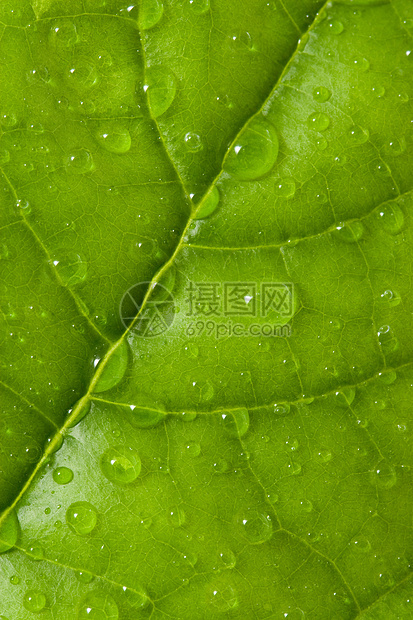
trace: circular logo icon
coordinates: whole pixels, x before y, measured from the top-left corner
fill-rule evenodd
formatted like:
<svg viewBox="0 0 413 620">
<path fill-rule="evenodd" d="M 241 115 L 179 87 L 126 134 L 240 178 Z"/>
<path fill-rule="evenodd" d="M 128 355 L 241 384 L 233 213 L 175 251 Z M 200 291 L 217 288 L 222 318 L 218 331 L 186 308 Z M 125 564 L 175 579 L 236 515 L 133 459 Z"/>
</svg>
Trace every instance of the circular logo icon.
<svg viewBox="0 0 413 620">
<path fill-rule="evenodd" d="M 161 335 L 167 331 L 173 322 L 175 314 L 175 308 L 173 296 L 169 290 L 159 283 L 153 284 L 153 282 L 145 281 L 136 284 L 129 288 L 124 294 L 121 300 L 119 308 L 120 317 L 123 324 L 126 329 L 132 328 L 134 334 L 144 338 L 152 338 Z M 149 288 L 149 294 L 145 300 Z"/>
</svg>

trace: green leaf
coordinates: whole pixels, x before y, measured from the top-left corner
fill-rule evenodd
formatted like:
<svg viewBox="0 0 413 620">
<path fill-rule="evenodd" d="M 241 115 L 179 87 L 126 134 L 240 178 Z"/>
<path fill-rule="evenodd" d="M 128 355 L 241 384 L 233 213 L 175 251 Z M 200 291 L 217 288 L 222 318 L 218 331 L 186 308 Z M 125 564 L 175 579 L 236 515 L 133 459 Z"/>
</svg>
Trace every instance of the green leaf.
<svg viewBox="0 0 413 620">
<path fill-rule="evenodd" d="M 0 179 L 1 185 L 0 238 L 0 615 L 1 619 L 92 620 L 183 619 L 406 620 L 412 616 L 412 375 L 413 37 L 413 0 L 248 0 L 142 0 L 135 5 L 114 0 L 6 0 L 0 3 Z"/>
</svg>

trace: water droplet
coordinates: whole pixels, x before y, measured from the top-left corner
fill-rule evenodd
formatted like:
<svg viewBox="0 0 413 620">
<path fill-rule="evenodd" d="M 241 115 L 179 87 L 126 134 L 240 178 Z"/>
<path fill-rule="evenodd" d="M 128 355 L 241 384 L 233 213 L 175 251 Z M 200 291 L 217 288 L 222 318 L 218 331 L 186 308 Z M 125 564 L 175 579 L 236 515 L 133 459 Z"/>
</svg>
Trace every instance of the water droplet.
<svg viewBox="0 0 413 620">
<path fill-rule="evenodd" d="M 363 144 L 368 141 L 369 137 L 369 130 L 356 125 L 354 125 L 349 131 L 349 136 L 353 143 L 358 144 Z"/>
<path fill-rule="evenodd" d="M 186 520 L 186 516 L 184 511 L 182 507 L 178 506 L 174 506 L 170 511 L 168 515 L 168 519 L 170 523 L 174 528 L 178 528 L 183 526 L 185 524 Z"/>
<path fill-rule="evenodd" d="M 192 457 L 198 457 L 201 452 L 201 447 L 199 443 L 194 442 L 187 444 L 185 447 L 185 453 Z"/>
<path fill-rule="evenodd" d="M 196 419 L 197 415 L 196 413 L 190 412 L 183 412 L 181 415 L 181 419 L 185 422 L 191 422 Z"/>
<path fill-rule="evenodd" d="M 208 586 L 207 593 L 209 603 L 215 612 L 224 613 L 235 609 L 239 604 L 237 592 L 231 585 L 225 582 L 221 583 L 217 580 Z"/>
<path fill-rule="evenodd" d="M 159 117 L 167 111 L 171 105 L 175 97 L 177 88 L 177 81 L 175 75 L 169 70 L 161 66 L 153 66 L 148 69 L 146 75 L 146 82 L 144 89 L 148 97 L 148 103 L 154 117 Z"/>
<path fill-rule="evenodd" d="M 359 70 L 363 72 L 367 71 L 368 70 L 370 66 L 370 62 L 365 58 L 361 57 L 356 57 L 358 58 L 354 58 L 352 62 L 355 67 Z"/>
<path fill-rule="evenodd" d="M 199 207 L 194 215 L 194 219 L 202 219 L 207 217 L 214 212 L 218 205 L 220 197 L 218 189 L 214 184 L 212 187 L 201 201 Z"/>
<path fill-rule="evenodd" d="M 130 405 L 129 410 L 128 419 L 132 425 L 138 428 L 147 428 L 155 426 L 165 419 L 165 409 L 163 404 L 143 394 L 141 395 L 137 395 L 136 399 L 139 405 Z"/>
<path fill-rule="evenodd" d="M 0 122 L 1 126 L 5 129 L 10 129 L 17 125 L 18 120 L 16 115 L 12 112 L 7 113 L 3 112 L 0 115 Z"/>
<path fill-rule="evenodd" d="M 407 103 L 409 100 L 409 95 L 407 93 L 403 92 L 398 94 L 398 99 L 403 103 Z"/>
<path fill-rule="evenodd" d="M 392 370 L 391 371 L 382 373 L 379 373 L 379 380 L 386 385 L 389 385 L 393 383 L 397 379 L 397 375 L 396 371 Z"/>
<path fill-rule="evenodd" d="M 306 499 L 307 500 L 302 500 L 300 503 L 300 508 L 303 512 L 310 513 L 313 509 L 313 505 L 311 501 Z"/>
<path fill-rule="evenodd" d="M 383 325 L 378 330 L 378 337 L 383 354 L 386 355 L 395 352 L 399 347 L 399 342 L 393 331 L 389 325 Z"/>
<path fill-rule="evenodd" d="M 104 475 L 109 481 L 120 484 L 127 484 L 133 482 L 139 475 L 141 471 L 141 460 L 137 452 L 133 448 L 125 446 L 116 446 L 108 449 L 103 455 L 101 459 L 101 468 Z"/>
<path fill-rule="evenodd" d="M 386 146 L 386 151 L 389 155 L 394 156 L 398 156 L 405 152 L 406 150 L 406 141 L 404 137 L 399 137 L 401 138 L 395 138 L 388 142 Z"/>
<path fill-rule="evenodd" d="M 228 472 L 229 470 L 229 466 L 228 462 L 224 459 L 217 459 L 215 463 L 213 464 L 214 472 L 218 474 L 222 474 Z"/>
<path fill-rule="evenodd" d="M 318 150 L 323 151 L 328 147 L 328 142 L 324 136 L 319 136 L 316 141 L 316 145 Z"/>
<path fill-rule="evenodd" d="M 78 611 L 77 620 L 118 620 L 119 616 L 118 608 L 116 603 L 112 596 L 107 593 L 95 591 L 93 592 L 89 592 L 82 600 L 79 606 Z"/>
<path fill-rule="evenodd" d="M 366 538 L 362 536 L 356 536 L 351 542 L 353 546 L 354 544 L 354 548 L 357 552 L 364 553 L 362 554 L 367 553 L 371 550 L 371 545 L 367 538 Z"/>
<path fill-rule="evenodd" d="M 0 165 L 3 165 L 9 162 L 10 160 L 10 154 L 8 150 L 6 149 L 0 149 Z"/>
<path fill-rule="evenodd" d="M 332 34 L 337 35 L 342 33 L 344 29 L 344 27 L 341 21 L 333 19 L 334 20 L 332 20 L 328 22 L 328 26 L 329 30 Z"/>
<path fill-rule="evenodd" d="M 131 137 L 128 129 L 120 123 L 112 121 L 108 121 L 105 123 L 100 125 L 98 130 L 95 135 L 97 142 L 111 153 L 120 154 L 126 153 L 131 148 Z"/>
<path fill-rule="evenodd" d="M 237 520 L 238 527 L 244 538 L 251 544 L 260 544 L 270 539 L 272 535 L 272 524 L 271 517 L 266 512 L 257 510 L 253 508 L 249 508 L 241 513 L 238 517 Z"/>
<path fill-rule="evenodd" d="M 195 14 L 205 14 L 210 8 L 210 0 L 189 0 L 189 3 L 190 7 Z"/>
<path fill-rule="evenodd" d="M 85 149 L 81 148 L 73 151 L 68 156 L 65 161 L 66 166 L 69 171 L 78 174 L 84 174 L 94 169 L 94 165 L 92 156 L 90 152 Z"/>
<path fill-rule="evenodd" d="M 355 220 L 355 221 L 344 223 L 336 227 L 336 234 L 339 239 L 348 243 L 355 243 L 359 241 L 362 237 L 364 233 L 364 227 L 362 222 Z"/>
<path fill-rule="evenodd" d="M 294 196 L 296 187 L 293 179 L 280 179 L 275 182 L 274 188 L 274 193 L 277 197 L 288 198 Z"/>
<path fill-rule="evenodd" d="M 201 150 L 202 150 L 203 146 L 201 139 L 199 135 L 193 132 L 189 132 L 185 134 L 184 140 L 186 148 L 191 152 L 197 152 Z"/>
<path fill-rule="evenodd" d="M 224 427 L 228 435 L 235 438 L 242 437 L 246 434 L 249 428 L 249 414 L 247 408 L 241 408 L 221 415 Z"/>
<path fill-rule="evenodd" d="M 274 414 L 278 416 L 284 416 L 289 414 L 290 410 L 290 404 L 286 403 L 281 403 L 283 404 L 275 404 L 273 405 L 274 409 Z"/>
<path fill-rule="evenodd" d="M 71 482 L 73 478 L 73 471 L 70 469 L 66 467 L 57 467 L 53 472 L 53 480 L 57 483 L 61 485 L 65 485 Z"/>
<path fill-rule="evenodd" d="M 320 460 L 324 463 L 330 462 L 332 458 L 332 454 L 330 450 L 321 450 L 317 455 Z"/>
<path fill-rule="evenodd" d="M 63 249 L 58 251 L 52 256 L 51 263 L 56 269 L 60 278 L 64 285 L 70 287 L 80 283 L 86 279 L 87 271 L 87 263 L 77 252 Z"/>
<path fill-rule="evenodd" d="M 44 594 L 38 591 L 30 590 L 25 593 L 23 600 L 23 604 L 26 610 L 35 613 L 42 611 L 46 605 L 46 598 Z"/>
<path fill-rule="evenodd" d="M 63 20 L 60 22 L 55 22 L 52 26 L 50 32 L 49 39 L 51 44 L 57 47 L 64 48 L 68 49 L 72 47 L 76 44 L 78 40 L 78 36 L 76 27 L 74 23 L 68 20 Z"/>
<path fill-rule="evenodd" d="M 378 487 L 387 489 L 391 488 L 395 485 L 397 481 L 397 477 L 396 473 L 395 468 L 383 459 L 379 463 L 371 474 L 371 480 L 372 484 L 379 486 Z"/>
<path fill-rule="evenodd" d="M 67 73 L 68 84 L 78 91 L 90 90 L 98 81 L 98 74 L 95 64 L 89 61 L 80 61 L 79 63 L 70 67 Z"/>
<path fill-rule="evenodd" d="M 377 215 L 382 226 L 385 231 L 393 235 L 398 234 L 403 229 L 404 225 L 404 215 L 402 209 L 395 203 L 389 203 L 380 208 Z"/>
<path fill-rule="evenodd" d="M 236 557 L 234 553 L 230 550 L 224 550 L 219 553 L 219 556 L 221 560 L 224 565 L 225 569 L 233 569 L 236 565 Z"/>
<path fill-rule="evenodd" d="M 82 535 L 86 535 L 93 531 L 97 523 L 97 511 L 89 502 L 82 501 L 76 502 L 70 505 L 66 513 L 66 522 L 76 534 Z"/>
<path fill-rule="evenodd" d="M 323 86 L 320 86 L 313 89 L 313 96 L 314 100 L 318 102 L 323 103 L 329 100 L 332 94 L 330 90 Z"/>
<path fill-rule="evenodd" d="M 68 421 L 70 418 L 70 423 L 68 424 L 68 428 L 74 427 L 81 422 L 90 410 L 91 406 L 90 400 L 85 403 L 78 410 L 78 402 L 68 413 Z"/>
<path fill-rule="evenodd" d="M 114 387 L 123 379 L 129 362 L 129 347 L 125 338 L 121 342 L 106 361 L 105 365 L 93 388 L 93 391 L 98 393 L 106 391 Z M 100 363 L 97 367 L 97 372 L 99 369 Z M 106 360 L 102 360 L 102 363 Z"/>
<path fill-rule="evenodd" d="M 350 386 L 342 388 L 340 391 L 335 392 L 335 401 L 339 406 L 344 407 L 350 406 L 354 400 L 356 393 L 356 389 Z"/>
<path fill-rule="evenodd" d="M 16 202 L 16 209 L 19 214 L 20 215 L 24 217 L 28 216 L 31 212 L 31 204 L 25 199 L 18 199 Z"/>
<path fill-rule="evenodd" d="M 0 554 L 5 552 L 12 548 L 16 543 L 18 538 L 19 532 L 19 523 L 16 512 L 14 509 L 5 517 L 1 516 L 0 531 Z"/>
<path fill-rule="evenodd" d="M 401 297 L 395 292 L 389 289 L 386 289 L 380 296 L 380 300 L 388 305 L 392 307 L 399 305 L 401 301 Z"/>
<path fill-rule="evenodd" d="M 256 117 L 249 122 L 247 126 L 237 138 L 235 144 L 229 152 L 226 160 L 224 164 L 224 170 L 237 180 L 254 180 L 268 173 L 273 167 L 277 159 L 279 146 L 278 139 L 275 129 L 272 124 L 262 117 Z"/>
<path fill-rule="evenodd" d="M 139 25 L 141 29 L 146 30 L 153 28 L 161 19 L 163 14 L 164 8 L 162 0 L 141 0 L 139 18 Z"/>
<path fill-rule="evenodd" d="M 16 585 L 20 584 L 20 578 L 16 575 L 14 575 L 10 577 L 10 582 L 12 585 Z"/>
<path fill-rule="evenodd" d="M 314 112 L 307 118 L 307 123 L 311 130 L 320 132 L 325 131 L 329 127 L 330 123 L 330 119 L 326 113 L 320 112 Z"/>
<path fill-rule="evenodd" d="M 386 91 L 385 92 L 385 88 L 381 85 L 377 85 L 379 86 L 372 87 L 372 92 L 376 97 L 380 98 L 384 96 Z"/>
<path fill-rule="evenodd" d="M 42 560 L 44 557 L 44 550 L 40 544 L 36 543 L 32 543 L 26 550 L 28 556 L 32 559 L 38 561 Z"/>
<path fill-rule="evenodd" d="M 127 605 L 127 607 L 134 609 L 134 610 L 143 609 L 147 606 L 150 600 L 147 594 L 142 587 L 138 585 L 134 585 L 134 589 L 133 590 L 129 588 L 125 587 L 122 588 L 122 602 Z"/>
<path fill-rule="evenodd" d="M 75 571 L 75 576 L 80 583 L 86 584 L 90 583 L 93 579 L 93 575 L 90 572 L 81 570 L 83 571 Z"/>
</svg>

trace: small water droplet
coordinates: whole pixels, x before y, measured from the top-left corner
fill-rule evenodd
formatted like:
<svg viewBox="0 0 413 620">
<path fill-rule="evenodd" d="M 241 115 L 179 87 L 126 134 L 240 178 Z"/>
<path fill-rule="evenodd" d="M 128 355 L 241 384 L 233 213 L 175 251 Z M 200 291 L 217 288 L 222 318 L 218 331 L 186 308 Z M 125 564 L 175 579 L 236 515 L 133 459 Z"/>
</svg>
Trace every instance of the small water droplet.
<svg viewBox="0 0 413 620">
<path fill-rule="evenodd" d="M 178 528 L 183 526 L 185 524 L 186 520 L 186 516 L 184 511 L 182 507 L 178 506 L 174 506 L 169 512 L 168 515 L 168 519 L 170 523 L 174 528 Z"/>
<path fill-rule="evenodd" d="M 290 412 L 290 405 L 287 403 L 283 403 L 281 404 L 274 404 L 274 408 L 273 410 L 275 415 L 280 416 L 284 416 L 289 414 Z"/>
<path fill-rule="evenodd" d="M 191 422 L 196 419 L 197 415 L 196 413 L 190 412 L 183 412 L 181 415 L 181 419 L 185 422 Z"/>
<path fill-rule="evenodd" d="M 314 112 L 307 118 L 307 123 L 311 130 L 320 132 L 325 131 L 329 127 L 330 123 L 330 119 L 326 113 L 320 112 Z"/>
<path fill-rule="evenodd" d="M 238 515 L 237 519 L 238 529 L 246 540 L 251 544 L 260 544 L 270 539 L 272 535 L 272 521 L 270 516 L 266 512 L 257 510 L 253 508 L 249 508 Z"/>
<path fill-rule="evenodd" d="M 246 434 L 249 428 L 249 423 L 250 423 L 248 410 L 245 408 L 241 408 L 236 410 L 222 414 L 222 420 L 225 430 L 229 436 L 237 438 L 242 437 Z"/>
<path fill-rule="evenodd" d="M 71 65 L 66 74 L 67 78 L 68 84 L 78 91 L 90 90 L 98 81 L 98 74 L 95 64 L 89 61 L 79 61 L 76 65 Z"/>
<path fill-rule="evenodd" d="M 369 130 L 356 125 L 354 125 L 349 131 L 349 136 L 350 138 L 353 143 L 358 145 L 363 144 L 368 141 L 369 137 Z"/>
<path fill-rule="evenodd" d="M 391 488 L 395 485 L 397 481 L 397 477 L 396 473 L 395 468 L 383 459 L 379 463 L 371 473 L 371 480 L 372 484 L 376 485 L 381 488 L 387 489 Z"/>
<path fill-rule="evenodd" d="M 340 391 L 335 392 L 335 401 L 339 406 L 344 407 L 350 406 L 354 400 L 356 393 L 356 389 L 350 386 L 342 388 Z"/>
<path fill-rule="evenodd" d="M 66 467 L 57 467 L 53 472 L 53 480 L 57 483 L 61 485 L 65 485 L 71 482 L 73 478 L 73 471 L 70 469 Z"/>
<path fill-rule="evenodd" d="M 25 199 L 18 199 L 16 202 L 16 209 L 19 214 L 24 217 L 28 216 L 31 212 L 31 204 Z"/>
<path fill-rule="evenodd" d="M 310 513 L 313 509 L 313 505 L 311 501 L 306 499 L 307 500 L 302 500 L 300 503 L 300 508 L 303 512 Z"/>
<path fill-rule="evenodd" d="M 65 159 L 65 164 L 68 170 L 77 174 L 84 174 L 93 170 L 94 166 L 93 159 L 91 153 L 85 149 L 82 148 L 73 150 Z"/>
<path fill-rule="evenodd" d="M 377 214 L 380 223 L 383 229 L 390 234 L 395 235 L 399 233 L 403 229 L 404 225 L 404 215 L 402 210 L 397 204 L 393 202 L 394 203 L 388 203 L 380 208 Z"/>
<path fill-rule="evenodd" d="M 194 219 L 202 219 L 207 217 L 214 212 L 218 205 L 220 197 L 218 189 L 214 184 L 202 200 L 200 206 L 197 210 L 194 215 Z"/>
<path fill-rule="evenodd" d="M 51 257 L 51 263 L 56 269 L 60 278 L 65 285 L 69 287 L 73 286 L 82 282 L 86 279 L 87 271 L 87 262 L 77 252 L 63 249 L 60 249 Z"/>
<path fill-rule="evenodd" d="M 370 63 L 366 58 L 362 57 L 357 57 L 353 59 L 352 63 L 354 67 L 363 72 L 366 72 L 370 67 Z"/>
<path fill-rule="evenodd" d="M 12 585 L 16 585 L 20 584 L 21 580 L 20 579 L 17 575 L 14 575 L 10 577 L 10 582 Z"/>
<path fill-rule="evenodd" d="M 2 112 L 0 115 L 0 123 L 4 130 L 5 129 L 10 129 L 16 126 L 18 121 L 17 116 L 12 112 Z"/>
<path fill-rule="evenodd" d="M 224 164 L 224 170 L 228 172 L 232 177 L 238 180 L 254 180 L 268 173 L 273 167 L 277 159 L 279 146 L 278 139 L 275 129 L 272 124 L 262 117 L 256 117 L 249 122 L 247 126 L 237 138 L 234 145 L 230 151 Z"/>
<path fill-rule="evenodd" d="M 127 484 L 135 481 L 141 471 L 141 460 L 136 450 L 130 447 L 124 446 L 116 446 L 108 449 L 103 455 L 100 462 L 102 472 L 109 481 L 120 484 Z"/>
<path fill-rule="evenodd" d="M 358 536 L 354 538 L 353 538 L 351 542 L 351 543 L 354 547 L 353 548 L 358 552 L 363 554 L 368 553 L 371 549 L 371 545 L 367 538 L 366 538 L 362 536 Z"/>
<path fill-rule="evenodd" d="M 223 613 L 229 612 L 232 610 L 236 609 L 239 604 L 237 591 L 230 584 L 216 580 L 216 581 L 208 585 L 207 591 L 208 601 L 210 605 L 214 610 L 214 612 Z"/>
<path fill-rule="evenodd" d="M 222 474 L 228 472 L 229 470 L 229 466 L 228 462 L 224 459 L 217 459 L 215 463 L 213 464 L 214 472 L 218 474 Z"/>
<path fill-rule="evenodd" d="M 88 584 L 93 580 L 93 576 L 90 572 L 81 570 L 82 571 L 75 571 L 75 575 L 78 581 L 84 584 Z"/>
<path fill-rule="evenodd" d="M 323 103 L 329 100 L 332 94 L 330 90 L 323 86 L 320 86 L 313 89 L 313 96 L 314 100 L 320 103 Z"/>
<path fill-rule="evenodd" d="M 147 30 L 153 28 L 161 19 L 163 14 L 164 8 L 162 0 L 141 0 L 140 6 L 139 19 L 139 25 L 142 30 Z"/>
<path fill-rule="evenodd" d="M 293 179 L 286 179 L 278 179 L 275 183 L 274 188 L 274 192 L 275 196 L 285 198 L 289 198 L 295 195 L 296 186 Z"/>
<path fill-rule="evenodd" d="M 9 162 L 10 160 L 10 154 L 8 150 L 6 149 L 1 148 L 0 151 L 0 165 L 3 165 Z"/>
<path fill-rule="evenodd" d="M 30 558 L 37 561 L 42 560 L 44 557 L 44 551 L 41 545 L 37 543 L 32 543 L 26 550 L 27 553 Z"/>
<path fill-rule="evenodd" d="M 189 0 L 189 5 L 192 10 L 195 14 L 205 14 L 210 8 L 210 0 Z"/>
<path fill-rule="evenodd" d="M 5 552 L 12 548 L 16 544 L 18 537 L 20 528 L 19 523 L 16 512 L 14 509 L 4 518 L 4 521 L 2 516 L 2 521 L 0 525 L 0 554 Z"/>
<path fill-rule="evenodd" d="M 97 523 L 97 510 L 89 502 L 82 501 L 76 502 L 70 505 L 66 512 L 66 522 L 75 533 L 83 536 L 88 534 L 93 531 Z"/>
<path fill-rule="evenodd" d="M 131 137 L 128 129 L 121 123 L 112 121 L 108 121 L 100 125 L 95 135 L 97 142 L 111 153 L 120 154 L 126 153 L 131 148 Z"/>
<path fill-rule="evenodd" d="M 133 591 L 131 588 L 123 587 L 122 590 L 122 601 L 128 608 L 132 608 L 133 610 L 144 609 L 148 605 L 150 600 L 147 593 L 145 591 L 138 583 L 138 585 L 134 584 Z"/>
<path fill-rule="evenodd" d="M 328 26 L 329 30 L 332 34 L 337 35 L 342 33 L 344 29 L 344 27 L 341 21 L 333 19 L 334 20 L 332 20 L 328 22 Z"/>
<path fill-rule="evenodd" d="M 330 462 L 332 458 L 332 454 L 330 450 L 326 449 L 327 450 L 321 450 L 317 455 L 320 460 L 324 463 Z"/>
<path fill-rule="evenodd" d="M 203 145 L 201 139 L 199 135 L 193 132 L 188 132 L 187 134 L 186 132 L 184 139 L 185 145 L 188 151 L 193 152 L 193 153 L 198 152 L 203 149 Z"/>
<path fill-rule="evenodd" d="M 378 330 L 378 337 L 383 354 L 386 355 L 395 352 L 399 347 L 399 341 L 395 335 L 393 331 L 389 325 L 383 325 Z"/>
<path fill-rule="evenodd" d="M 236 565 L 236 557 L 234 553 L 230 550 L 228 548 L 227 550 L 220 551 L 219 556 L 221 560 L 224 565 L 225 569 L 233 569 Z"/>
<path fill-rule="evenodd" d="M 318 150 L 320 151 L 324 151 L 328 146 L 328 142 L 326 138 L 323 136 L 319 136 L 316 141 L 316 145 Z"/>
<path fill-rule="evenodd" d="M 118 607 L 115 601 L 110 594 L 98 591 L 93 591 L 85 595 L 80 604 L 78 610 L 77 620 L 118 620 L 119 616 Z"/>
<path fill-rule="evenodd" d="M 401 297 L 395 292 L 389 289 L 386 289 L 380 296 L 380 301 L 392 307 L 399 305 L 401 301 Z"/>
<path fill-rule="evenodd" d="M 42 593 L 34 590 L 30 590 L 25 593 L 23 600 L 23 604 L 26 610 L 35 613 L 42 611 L 46 605 L 46 596 Z"/>
<path fill-rule="evenodd" d="M 390 384 L 394 383 L 397 378 L 397 374 L 396 371 L 392 370 L 391 371 L 382 373 L 379 373 L 379 380 L 386 385 L 390 385 Z"/>
<path fill-rule="evenodd" d="M 199 443 L 195 442 L 194 442 L 187 444 L 185 447 L 185 453 L 192 457 L 196 457 L 200 455 L 201 451 L 201 447 Z"/>
<path fill-rule="evenodd" d="M 60 22 L 54 22 L 51 28 L 49 38 L 51 44 L 57 47 L 63 48 L 67 49 L 72 47 L 76 44 L 78 40 L 78 36 L 76 26 L 74 22 L 67 20 L 63 20 Z"/>
<path fill-rule="evenodd" d="M 362 222 L 355 220 L 355 221 L 344 223 L 337 227 L 335 232 L 337 237 L 343 241 L 349 243 L 357 243 L 362 237 L 364 233 L 364 227 Z"/>
<path fill-rule="evenodd" d="M 132 425 L 138 428 L 149 428 L 155 426 L 165 419 L 165 409 L 163 404 L 157 401 L 155 401 L 150 397 L 143 394 L 137 395 L 136 400 L 140 404 L 136 405 L 130 405 L 130 407 L 125 410 L 128 411 L 128 419 Z"/>
<path fill-rule="evenodd" d="M 129 346 L 125 338 L 121 342 L 106 361 L 105 365 L 93 388 L 93 391 L 98 393 L 106 391 L 117 385 L 124 377 L 129 361 Z M 99 363 L 96 370 L 99 370 Z"/>
<path fill-rule="evenodd" d="M 144 89 L 148 97 L 148 103 L 154 117 L 159 117 L 167 111 L 171 105 L 175 97 L 177 88 L 177 80 L 174 74 L 169 70 L 161 66 L 153 66 L 148 69 L 146 75 L 146 81 Z"/>
<path fill-rule="evenodd" d="M 399 137 L 401 138 L 394 138 L 389 142 L 387 143 L 386 147 L 386 151 L 389 155 L 394 156 L 398 156 L 405 152 L 406 150 L 406 141 L 404 137 Z"/>
</svg>

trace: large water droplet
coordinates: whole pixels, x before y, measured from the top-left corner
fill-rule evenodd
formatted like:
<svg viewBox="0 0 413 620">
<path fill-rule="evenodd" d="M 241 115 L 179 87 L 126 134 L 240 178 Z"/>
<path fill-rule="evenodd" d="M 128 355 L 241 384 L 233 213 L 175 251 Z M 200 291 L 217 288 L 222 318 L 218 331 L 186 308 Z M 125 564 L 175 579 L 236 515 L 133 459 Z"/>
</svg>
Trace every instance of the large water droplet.
<svg viewBox="0 0 413 620">
<path fill-rule="evenodd" d="M 360 240 L 364 233 L 364 227 L 361 221 L 354 221 L 345 223 L 341 225 L 336 227 L 336 234 L 339 239 L 348 243 L 355 243 Z"/>
<path fill-rule="evenodd" d="M 139 25 L 141 29 L 146 30 L 153 28 L 160 20 L 162 17 L 164 9 L 163 2 L 160 0 L 141 0 L 140 6 L 139 21 Z"/>
<path fill-rule="evenodd" d="M 195 14 L 205 14 L 210 8 L 210 0 L 189 0 L 189 3 L 190 7 Z"/>
<path fill-rule="evenodd" d="M 202 219 L 207 217 L 214 212 L 218 205 L 220 197 L 219 192 L 215 184 L 208 192 L 202 200 L 200 206 L 194 215 L 194 219 Z"/>
<path fill-rule="evenodd" d="M 384 355 L 390 354 L 398 350 L 399 346 L 399 341 L 395 335 L 393 331 L 389 325 L 383 325 L 378 330 L 378 337 L 380 344 L 382 350 Z"/>
<path fill-rule="evenodd" d="M 371 475 L 371 482 L 379 487 L 388 489 L 393 487 L 397 481 L 397 477 L 396 473 L 395 468 L 383 459 L 375 468 Z"/>
<path fill-rule="evenodd" d="M 79 91 L 89 90 L 91 88 L 98 82 L 98 74 L 95 64 L 89 61 L 81 61 L 76 64 L 69 67 L 67 74 L 67 80 L 69 85 Z"/>
<path fill-rule="evenodd" d="M 237 438 L 244 436 L 247 432 L 249 428 L 249 414 L 247 408 L 241 408 L 222 414 L 222 419 L 225 430 L 229 436 Z"/>
<path fill-rule="evenodd" d="M 378 212 L 378 218 L 380 223 L 385 231 L 393 235 L 398 234 L 403 229 L 404 225 L 404 215 L 402 209 L 395 203 L 389 203 L 380 208 Z"/>
<path fill-rule="evenodd" d="M 57 467 L 53 472 L 53 480 L 57 483 L 61 485 L 65 485 L 69 483 L 73 480 L 73 472 L 70 468 L 64 467 Z"/>
<path fill-rule="evenodd" d="M 272 124 L 262 117 L 257 117 L 252 119 L 242 133 L 237 138 L 235 144 L 230 151 L 224 164 L 224 169 L 234 178 L 240 180 L 254 180 L 268 173 L 273 167 L 277 159 L 279 146 L 276 131 Z"/>
<path fill-rule="evenodd" d="M 137 395 L 136 400 L 140 404 L 136 405 L 130 405 L 128 415 L 128 419 L 132 425 L 138 428 L 147 428 L 155 426 L 165 419 L 165 409 L 163 403 L 154 400 L 150 397 L 142 394 L 143 395 Z"/>
<path fill-rule="evenodd" d="M 129 347 L 126 339 L 123 339 L 107 360 L 103 369 L 102 373 L 99 377 L 95 386 L 93 387 L 93 391 L 98 393 L 106 391 L 112 388 L 120 382 L 124 376 L 129 362 Z M 99 370 L 99 364 L 97 368 Z"/>
<path fill-rule="evenodd" d="M 82 535 L 86 535 L 93 531 L 97 523 L 97 510 L 89 502 L 82 501 L 76 502 L 70 505 L 66 513 L 66 522 L 76 534 Z"/>
<path fill-rule="evenodd" d="M 85 149 L 81 148 L 72 151 L 66 159 L 65 162 L 67 169 L 71 172 L 79 174 L 84 174 L 94 169 L 94 165 L 92 156 L 90 152 Z"/>
<path fill-rule="evenodd" d="M 65 285 L 69 287 L 73 286 L 82 282 L 86 279 L 87 271 L 87 263 L 77 252 L 63 249 L 57 251 L 52 257 L 51 262 L 56 269 L 60 278 Z"/>
<path fill-rule="evenodd" d="M 330 119 L 326 113 L 320 112 L 314 112 L 308 117 L 307 122 L 308 126 L 312 129 L 319 132 L 325 131 L 329 127 L 330 123 Z"/>
<path fill-rule="evenodd" d="M 101 459 L 101 468 L 104 475 L 109 481 L 120 484 L 127 484 L 133 482 L 139 476 L 141 469 L 141 460 L 137 452 L 133 448 L 125 446 L 116 446 L 108 449 L 103 455 Z"/>
<path fill-rule="evenodd" d="M 18 538 L 19 532 L 19 523 L 16 512 L 14 509 L 5 517 L 1 516 L 0 531 L 0 554 L 5 552 L 12 548 L 16 543 Z"/>
<path fill-rule="evenodd" d="M 23 600 L 23 604 L 26 610 L 34 613 L 38 613 L 43 610 L 46 605 L 47 599 L 46 601 L 46 596 L 42 593 L 34 590 L 30 590 L 25 593 Z"/>
<path fill-rule="evenodd" d="M 117 604 L 110 594 L 102 592 L 89 592 L 82 600 L 79 606 L 78 611 L 77 620 L 118 620 L 119 614 Z"/>
<path fill-rule="evenodd" d="M 100 125 L 95 135 L 96 139 L 100 145 L 104 147 L 107 151 L 118 154 L 126 153 L 131 148 L 131 137 L 129 131 L 125 126 L 118 122 L 108 121 L 105 123 Z"/>
<path fill-rule="evenodd" d="M 270 539 L 273 531 L 271 517 L 266 512 L 257 510 L 253 508 L 251 508 L 242 512 L 237 518 L 238 528 L 246 540 L 251 544 L 260 544 Z"/>
<path fill-rule="evenodd" d="M 148 103 L 154 117 L 159 117 L 167 111 L 171 105 L 175 97 L 177 88 L 177 81 L 175 75 L 169 70 L 161 66 L 153 66 L 148 69 L 146 75 L 146 82 L 144 89 L 148 97 Z"/>
</svg>

